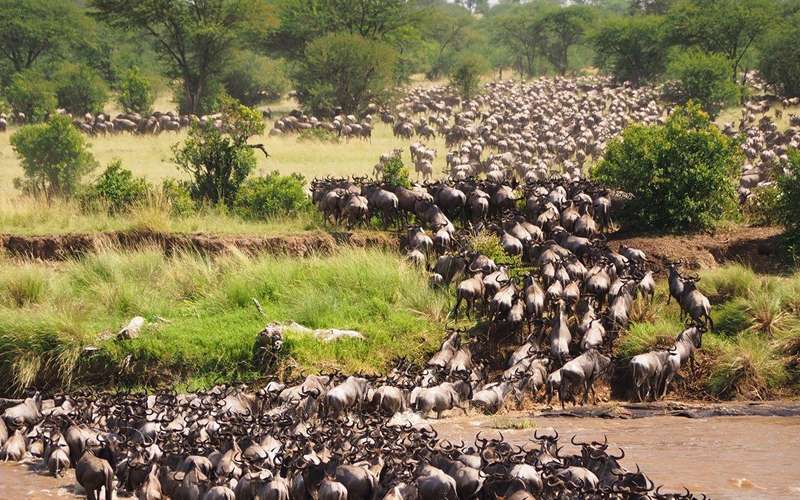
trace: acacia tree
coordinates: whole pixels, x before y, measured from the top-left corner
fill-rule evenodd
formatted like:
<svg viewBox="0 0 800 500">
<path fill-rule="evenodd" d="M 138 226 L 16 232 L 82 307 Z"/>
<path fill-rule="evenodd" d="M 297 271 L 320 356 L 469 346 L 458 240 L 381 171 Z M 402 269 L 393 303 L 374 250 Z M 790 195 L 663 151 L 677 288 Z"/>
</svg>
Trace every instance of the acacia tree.
<svg viewBox="0 0 800 500">
<path fill-rule="evenodd" d="M 568 49 L 582 40 L 587 26 L 592 17 L 592 11 L 585 6 L 575 5 L 567 7 L 554 9 L 544 14 L 537 24 L 546 34 L 542 49 L 545 56 L 561 75 L 565 75 L 568 68 Z"/>
<path fill-rule="evenodd" d="M 544 34 L 540 28 L 534 5 L 527 4 L 512 7 L 497 15 L 491 21 L 491 32 L 493 41 L 508 48 L 509 52 L 515 55 L 517 66 L 526 76 L 534 76 L 535 62 L 540 46 L 544 43 Z"/>
<path fill-rule="evenodd" d="M 9 61 L 16 73 L 32 67 L 41 57 L 54 52 L 62 46 L 76 40 L 85 20 L 73 2 L 40 0 L 0 0 L 0 55 Z"/>
<path fill-rule="evenodd" d="M 674 42 L 681 45 L 696 45 L 708 52 L 719 53 L 725 56 L 730 62 L 731 80 L 735 82 L 743 59 L 754 44 L 770 27 L 776 20 L 776 6 L 774 0 L 678 0 L 669 8 L 668 23 Z"/>
<path fill-rule="evenodd" d="M 197 113 L 203 110 L 203 100 L 217 97 L 210 94 L 213 87 L 219 87 L 214 77 L 223 69 L 226 60 L 244 37 L 257 37 L 254 32 L 262 33 L 276 22 L 270 6 L 259 0 L 205 0 L 201 2 L 189 2 L 178 0 L 91 0 L 91 5 L 96 9 L 98 17 L 113 27 L 126 30 L 135 29 L 141 30 L 153 41 L 155 49 L 167 64 L 165 73 L 170 77 L 180 79 L 184 96 L 183 112 Z"/>
<path fill-rule="evenodd" d="M 597 62 L 600 67 L 612 73 L 618 81 L 629 81 L 637 85 L 656 78 L 663 73 L 666 63 L 667 46 L 665 42 L 663 17 L 658 16 L 612 17 L 598 29 L 593 38 Z"/>
</svg>

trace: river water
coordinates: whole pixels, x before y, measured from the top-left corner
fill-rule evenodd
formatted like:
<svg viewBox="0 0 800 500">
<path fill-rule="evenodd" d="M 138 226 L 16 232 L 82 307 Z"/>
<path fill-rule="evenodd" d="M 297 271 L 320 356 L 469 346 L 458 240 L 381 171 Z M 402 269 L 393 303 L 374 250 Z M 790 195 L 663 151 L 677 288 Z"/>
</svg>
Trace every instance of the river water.
<svg viewBox="0 0 800 500">
<path fill-rule="evenodd" d="M 611 445 L 624 448 L 626 456 L 622 463 L 630 469 L 639 464 L 656 484 L 664 484 L 666 489 L 680 491 L 684 486 L 696 493 L 704 493 L 716 499 L 800 498 L 800 417 L 758 417 L 750 416 L 691 419 L 682 417 L 660 416 L 637 419 L 619 419 L 540 417 L 529 420 L 524 417 L 508 416 L 496 418 L 468 416 L 448 419 L 434 423 L 442 438 L 470 440 L 479 431 L 494 433 L 493 426 L 525 419 L 528 428 L 521 430 L 501 430 L 507 441 L 521 444 L 532 437 L 534 428 L 544 431 L 556 429 L 562 437 L 566 452 L 574 451 L 568 440 L 574 433 L 578 440 L 602 440 L 605 433 Z M 74 477 L 71 473 L 62 479 L 55 479 L 34 470 L 32 464 L 0 464 L 0 499 L 23 499 L 78 498 L 74 488 Z"/>
</svg>

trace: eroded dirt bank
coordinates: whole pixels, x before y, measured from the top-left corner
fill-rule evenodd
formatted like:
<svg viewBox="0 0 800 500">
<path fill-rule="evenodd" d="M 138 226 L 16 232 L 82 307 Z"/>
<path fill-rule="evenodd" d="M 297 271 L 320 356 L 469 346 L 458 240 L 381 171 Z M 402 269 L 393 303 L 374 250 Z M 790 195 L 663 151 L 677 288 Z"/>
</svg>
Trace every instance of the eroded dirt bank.
<svg viewBox="0 0 800 500">
<path fill-rule="evenodd" d="M 60 260 L 92 252 L 104 247 L 137 248 L 143 246 L 159 246 L 167 253 L 183 250 L 212 254 L 218 254 L 235 249 L 249 254 L 266 253 L 304 257 L 309 255 L 330 253 L 339 245 L 362 247 L 398 248 L 400 243 L 396 233 L 382 232 L 336 232 L 314 231 L 292 235 L 270 236 L 246 235 L 239 236 L 204 234 L 189 234 L 143 231 L 122 231 L 90 234 L 78 234 L 27 236 L 0 234 L 0 246 L 10 255 L 46 260 Z M 622 244 L 645 250 L 650 259 L 662 266 L 670 261 L 685 260 L 693 267 L 712 268 L 725 262 L 734 261 L 747 263 L 760 272 L 773 272 L 781 269 L 779 242 L 780 228 L 753 228 L 741 227 L 715 233 L 680 236 L 633 236 L 618 234 L 609 237 L 609 244 L 615 250 Z"/>
<path fill-rule="evenodd" d="M 61 260 L 90 253 L 109 246 L 130 249 L 152 246 L 160 247 L 167 255 L 179 251 L 194 251 L 213 255 L 235 250 L 250 254 L 264 253 L 302 257 L 330 253 L 340 246 L 397 248 L 397 239 L 393 234 L 376 232 L 355 233 L 314 231 L 295 235 L 275 236 L 237 236 L 202 234 L 189 234 L 143 231 L 122 231 L 90 234 L 74 234 L 35 236 L 0 235 L 0 245 L 9 255 L 45 260 Z"/>
</svg>

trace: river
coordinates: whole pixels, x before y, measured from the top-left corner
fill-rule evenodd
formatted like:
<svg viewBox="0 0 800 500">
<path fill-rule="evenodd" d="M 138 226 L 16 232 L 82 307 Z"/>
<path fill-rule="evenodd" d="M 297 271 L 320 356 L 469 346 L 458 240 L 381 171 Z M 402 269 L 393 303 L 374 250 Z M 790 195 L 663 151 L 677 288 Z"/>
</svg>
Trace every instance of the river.
<svg viewBox="0 0 800 500">
<path fill-rule="evenodd" d="M 492 426 L 501 422 L 505 426 L 517 420 L 525 423 L 529 428 L 501 430 L 508 441 L 521 444 L 532 437 L 534 428 L 544 431 L 556 429 L 562 437 L 566 452 L 575 451 L 568 439 L 574 434 L 578 440 L 602 440 L 605 433 L 611 445 L 624 448 L 626 456 L 622 463 L 630 469 L 639 464 L 656 484 L 664 484 L 667 490 L 681 490 L 684 486 L 696 493 L 704 493 L 716 499 L 800 498 L 800 417 L 774 417 L 752 416 L 699 418 L 695 419 L 672 416 L 659 416 L 636 419 L 619 419 L 543 417 L 511 416 L 495 417 L 471 416 L 452 418 L 433 423 L 442 438 L 471 440 L 479 430 L 493 433 Z M 76 498 L 73 473 L 59 480 L 31 470 L 32 465 L 0 463 L 0 499 L 23 499 Z"/>
</svg>

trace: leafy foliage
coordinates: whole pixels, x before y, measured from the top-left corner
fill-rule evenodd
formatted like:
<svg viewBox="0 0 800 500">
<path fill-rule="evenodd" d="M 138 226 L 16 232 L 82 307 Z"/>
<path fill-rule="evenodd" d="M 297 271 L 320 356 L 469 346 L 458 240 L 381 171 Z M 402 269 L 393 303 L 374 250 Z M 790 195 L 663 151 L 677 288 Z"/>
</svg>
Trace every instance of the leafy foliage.
<svg viewBox="0 0 800 500">
<path fill-rule="evenodd" d="M 410 188 L 411 184 L 409 171 L 404 165 L 401 158 L 393 157 L 383 166 L 382 180 L 392 189 L 400 187 Z"/>
<path fill-rule="evenodd" d="M 712 228 L 720 219 L 735 207 L 735 191 L 734 180 L 740 168 L 742 158 L 737 143 L 722 134 L 697 105 L 691 104 L 677 108 L 663 125 L 630 125 L 621 136 L 610 143 L 605 156 L 593 173 L 595 179 L 612 187 L 633 194 L 633 199 L 626 204 L 626 217 L 639 229 L 652 230 L 703 230 Z"/>
<path fill-rule="evenodd" d="M 210 108 L 204 101 L 218 97 L 217 93 L 209 92 L 216 75 L 222 74 L 226 62 L 234 50 L 244 39 L 262 36 L 265 29 L 274 26 L 275 20 L 268 5 L 257 0 L 209 0 L 201 2 L 177 2 L 158 0 L 141 0 L 134 2 L 126 0 L 92 0 L 91 5 L 97 10 L 97 17 L 116 29 L 126 30 L 137 29 L 145 33 L 168 66 L 167 77 L 179 79 L 183 95 L 179 101 L 183 113 L 199 113 Z"/>
<path fill-rule="evenodd" d="M 191 190 L 192 196 L 195 200 L 209 202 L 213 205 L 222 203 L 231 206 L 241 185 L 256 166 L 256 159 L 253 149 L 247 143 L 248 138 L 263 133 L 264 124 L 257 112 L 229 98 L 224 101 L 222 115 L 222 129 L 217 129 L 211 122 L 205 126 L 193 125 L 184 144 L 173 147 L 174 160 L 179 167 L 190 174 L 193 179 Z"/>
<path fill-rule="evenodd" d="M 155 95 L 150 81 L 144 77 L 138 67 L 134 67 L 129 69 L 121 81 L 119 87 L 117 99 L 120 106 L 127 112 L 134 112 L 143 115 L 147 115 L 152 111 L 152 107 L 155 100 Z"/>
<path fill-rule="evenodd" d="M 330 115 L 337 106 L 345 113 L 360 114 L 370 102 L 387 100 L 394 81 L 394 71 L 397 54 L 393 48 L 384 43 L 368 39 L 358 34 L 344 33 L 333 33 L 314 40 L 306 46 L 305 55 L 293 77 L 300 102 L 313 113 L 320 115 Z"/>
<path fill-rule="evenodd" d="M 84 21 L 74 2 L 42 0 L 0 0 L 0 57 L 8 59 L 16 73 L 30 68 L 43 57 L 58 52 L 63 46 L 78 41 Z"/>
<path fill-rule="evenodd" d="M 800 12 L 791 17 L 780 27 L 769 32 L 761 47 L 759 68 L 762 76 L 777 89 L 781 95 L 790 96 L 800 96 L 800 32 L 797 28 L 800 23 Z"/>
<path fill-rule="evenodd" d="M 724 56 L 707 53 L 697 49 L 675 51 L 667 67 L 667 77 L 671 80 L 665 87 L 666 96 L 676 102 L 684 104 L 691 100 L 696 102 L 714 119 L 724 107 L 735 104 L 738 93 L 738 89 L 729 77 L 728 63 Z"/>
<path fill-rule="evenodd" d="M 86 138 L 72 124 L 70 118 L 63 116 L 55 116 L 48 123 L 24 126 L 11 137 L 12 147 L 21 160 L 24 177 L 15 179 L 15 185 L 26 193 L 36 196 L 42 196 L 49 199 L 55 196 L 69 196 L 77 190 L 82 177 L 90 172 L 96 167 L 96 163 L 90 151 Z"/>
<path fill-rule="evenodd" d="M 463 100 L 469 100 L 476 96 L 480 89 L 480 78 L 489 68 L 488 62 L 484 57 L 479 54 L 469 52 L 461 55 L 451 69 L 450 76 L 450 82 L 458 91 Z"/>
<path fill-rule="evenodd" d="M 39 73 L 33 70 L 26 70 L 14 76 L 9 87 L 6 91 L 6 97 L 10 106 L 16 111 L 25 113 L 27 121 L 35 123 L 45 120 L 57 108 L 57 102 L 53 85 Z"/>
<path fill-rule="evenodd" d="M 293 215 L 310 207 L 310 201 L 304 190 L 305 180 L 300 174 L 294 174 L 287 176 L 282 176 L 278 171 L 274 171 L 265 176 L 249 178 L 241 187 L 236 196 L 233 206 L 237 214 L 247 219 L 266 219 L 280 216 Z"/>
<path fill-rule="evenodd" d="M 62 66 L 54 76 L 56 94 L 59 106 L 74 115 L 81 115 L 87 112 L 95 114 L 101 112 L 108 99 L 108 89 L 106 84 L 96 72 L 85 65 L 67 63 Z"/>
<path fill-rule="evenodd" d="M 629 81 L 636 85 L 654 80 L 664 72 L 667 48 L 663 18 L 659 16 L 635 16 L 633 17 L 618 17 L 609 19 L 598 29 L 593 38 L 597 64 L 609 72 L 619 81 Z"/>
<path fill-rule="evenodd" d="M 169 205 L 169 210 L 173 215 L 180 216 L 186 216 L 192 214 L 195 209 L 195 204 L 191 195 L 191 185 L 187 182 L 169 178 L 162 180 L 161 190 L 161 194 L 164 200 Z"/>
<path fill-rule="evenodd" d="M 796 263 L 800 262 L 800 152 L 793 150 L 789 152 L 789 172 L 778 179 L 778 185 L 780 192 L 780 197 L 778 205 L 778 211 L 779 217 L 785 228 L 785 240 L 790 256 Z"/>
<path fill-rule="evenodd" d="M 145 202 L 148 195 L 151 191 L 151 187 L 143 177 L 135 177 L 131 171 L 123 167 L 121 160 L 113 160 L 103 172 L 81 195 L 81 204 L 87 209 L 105 208 L 111 213 L 119 213 L 127 210 L 136 204 Z"/>
<path fill-rule="evenodd" d="M 283 65 L 279 62 L 247 51 L 238 54 L 235 58 L 231 59 L 222 78 L 222 83 L 228 95 L 248 106 L 254 106 L 264 102 L 278 101 L 288 89 L 289 83 Z"/>
<path fill-rule="evenodd" d="M 568 54 L 570 47 L 581 41 L 592 17 L 592 11 L 584 6 L 574 5 L 562 8 L 557 8 L 543 15 L 539 23 L 546 36 L 543 47 L 543 51 L 546 58 L 556 69 L 558 73 L 562 75 L 566 74 L 568 67 Z"/>
</svg>

